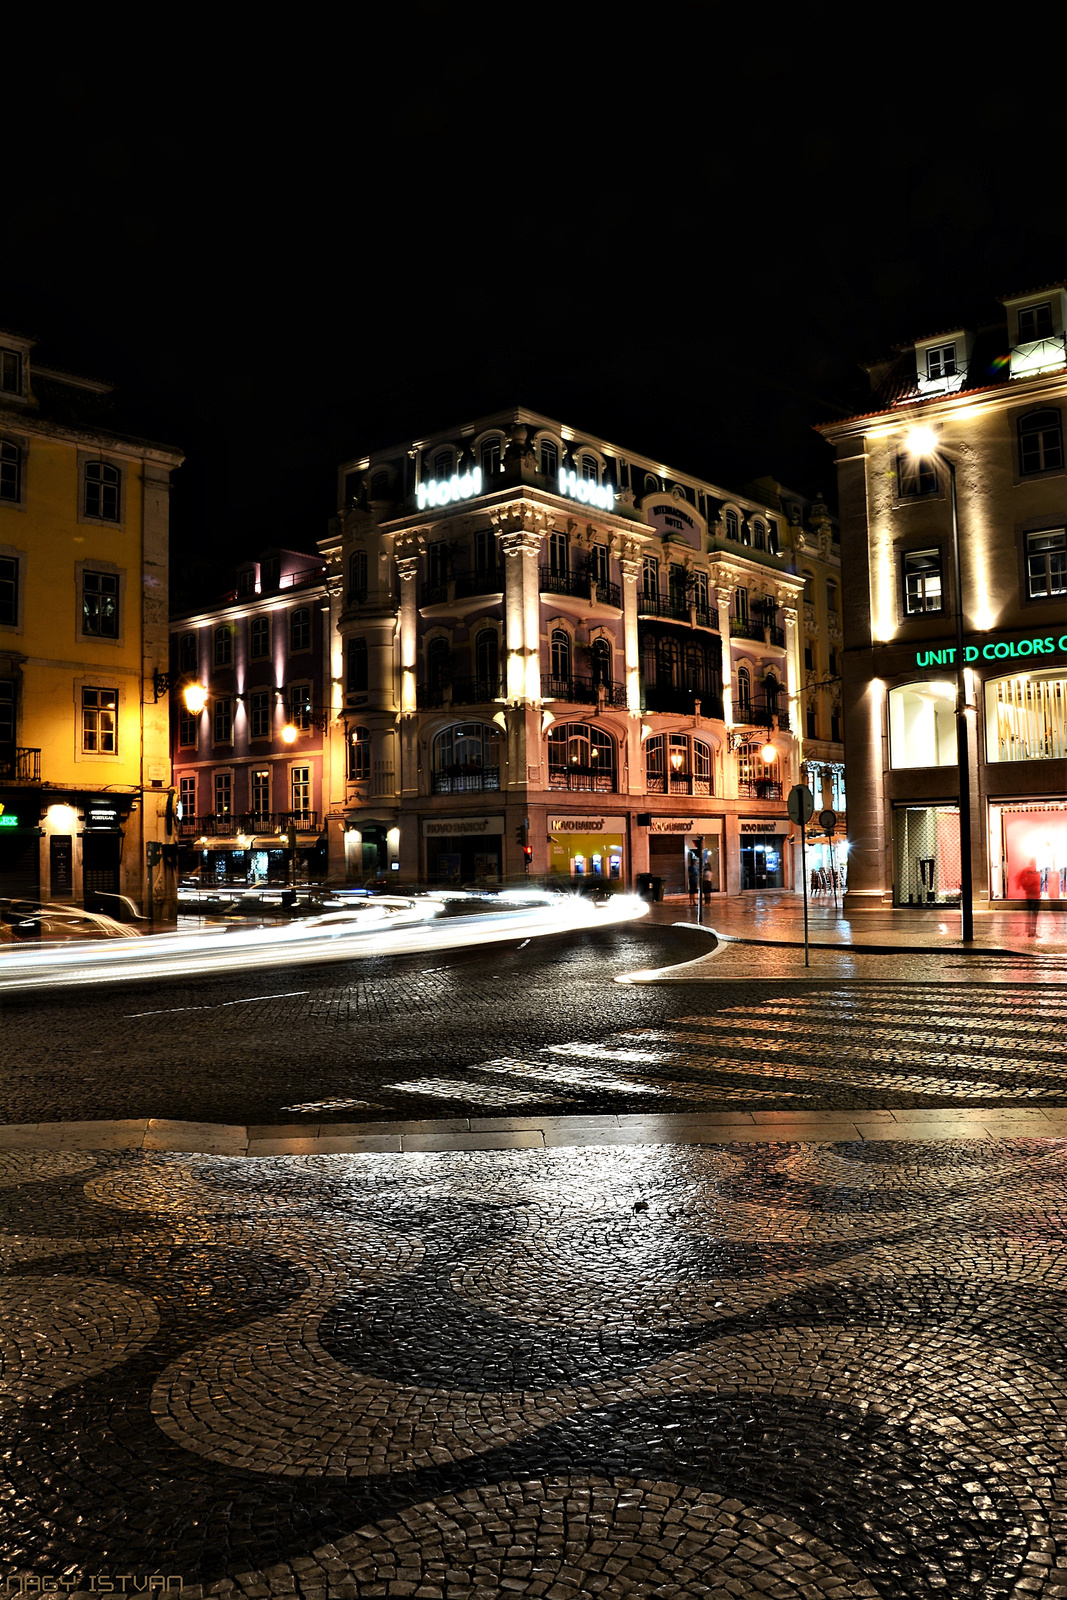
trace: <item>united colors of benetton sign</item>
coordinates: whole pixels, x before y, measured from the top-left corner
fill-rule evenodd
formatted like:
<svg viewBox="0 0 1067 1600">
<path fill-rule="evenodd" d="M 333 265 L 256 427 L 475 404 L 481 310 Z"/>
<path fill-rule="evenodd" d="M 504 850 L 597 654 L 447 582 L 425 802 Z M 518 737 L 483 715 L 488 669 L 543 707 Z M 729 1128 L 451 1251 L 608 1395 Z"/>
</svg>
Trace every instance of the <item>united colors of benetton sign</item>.
<svg viewBox="0 0 1067 1600">
<path fill-rule="evenodd" d="M 964 660 L 968 665 L 981 659 L 989 661 L 1024 659 L 1054 654 L 1067 654 L 1067 634 L 1048 633 L 1011 640 L 990 637 L 980 644 L 969 644 L 964 647 Z M 955 665 L 957 646 L 917 651 L 915 659 L 918 667 Z"/>
</svg>

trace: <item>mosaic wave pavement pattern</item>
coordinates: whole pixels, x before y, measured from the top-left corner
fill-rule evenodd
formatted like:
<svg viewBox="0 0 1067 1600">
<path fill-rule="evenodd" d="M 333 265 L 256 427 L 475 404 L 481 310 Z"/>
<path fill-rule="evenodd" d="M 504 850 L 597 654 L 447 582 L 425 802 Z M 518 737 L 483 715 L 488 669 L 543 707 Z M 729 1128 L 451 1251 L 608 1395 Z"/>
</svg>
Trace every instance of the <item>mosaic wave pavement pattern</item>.
<svg viewBox="0 0 1067 1600">
<path fill-rule="evenodd" d="M 132 1154 L 0 1155 L 0 1423 L 5 1433 L 0 1570 L 9 1589 L 50 1577 L 83 1592 L 102 1576 L 180 1574 L 188 1596 L 264 1597 L 739 1596 L 783 1597 L 1067 1596 L 1064 1473 L 1067 1426 L 1067 1147 L 1055 1141 L 634 1148 L 242 1159 Z"/>
</svg>

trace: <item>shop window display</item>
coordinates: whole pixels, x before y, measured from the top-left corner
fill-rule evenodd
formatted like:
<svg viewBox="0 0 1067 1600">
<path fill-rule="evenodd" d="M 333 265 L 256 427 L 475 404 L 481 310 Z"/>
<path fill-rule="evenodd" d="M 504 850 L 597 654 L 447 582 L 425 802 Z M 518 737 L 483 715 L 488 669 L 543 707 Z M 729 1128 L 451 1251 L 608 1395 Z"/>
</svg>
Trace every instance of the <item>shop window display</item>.
<svg viewBox="0 0 1067 1600">
<path fill-rule="evenodd" d="M 954 805 L 902 806 L 894 811 L 894 900 L 897 905 L 942 905 L 958 903 L 961 891 L 961 857 L 958 807 Z"/>
<path fill-rule="evenodd" d="M 986 682 L 986 703 L 987 758 L 990 762 L 1032 760 L 1067 760 L 1067 675 L 1061 669 L 1002 678 Z"/>
<path fill-rule="evenodd" d="M 915 683 L 892 689 L 889 694 L 890 758 L 892 769 L 918 768 L 956 765 L 955 684 L 935 681 Z"/>
<path fill-rule="evenodd" d="M 1058 905 L 1067 901 L 1067 800 L 1048 801 L 992 803 L 990 807 L 990 827 L 991 899 L 1025 901 L 1032 896 L 1031 884 L 1036 870 L 1042 899 Z"/>
</svg>

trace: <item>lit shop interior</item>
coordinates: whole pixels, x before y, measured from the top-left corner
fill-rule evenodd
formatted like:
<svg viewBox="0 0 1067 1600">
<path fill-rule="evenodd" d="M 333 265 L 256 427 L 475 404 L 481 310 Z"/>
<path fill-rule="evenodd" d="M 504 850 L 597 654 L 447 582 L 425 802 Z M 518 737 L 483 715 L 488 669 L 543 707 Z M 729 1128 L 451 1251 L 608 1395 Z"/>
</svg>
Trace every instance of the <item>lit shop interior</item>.
<svg viewBox="0 0 1067 1600">
<path fill-rule="evenodd" d="M 551 874 L 576 878 L 590 877 L 619 882 L 623 877 L 625 822 L 623 818 L 550 818 L 548 822 L 549 850 L 549 870 Z"/>
</svg>

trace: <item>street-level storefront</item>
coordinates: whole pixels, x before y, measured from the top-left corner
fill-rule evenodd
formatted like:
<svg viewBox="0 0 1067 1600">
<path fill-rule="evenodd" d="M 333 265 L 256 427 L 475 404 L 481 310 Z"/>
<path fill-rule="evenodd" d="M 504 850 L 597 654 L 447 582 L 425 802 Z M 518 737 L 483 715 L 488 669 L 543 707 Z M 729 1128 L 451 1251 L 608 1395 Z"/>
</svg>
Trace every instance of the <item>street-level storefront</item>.
<svg viewBox="0 0 1067 1600">
<path fill-rule="evenodd" d="M 394 819 L 387 816 L 366 816 L 353 812 L 346 817 L 343 840 L 344 846 L 345 882 L 371 885 L 383 882 L 399 871 L 400 830 Z"/>
<path fill-rule="evenodd" d="M 40 868 L 40 833 L 41 793 L 31 789 L 0 790 L 0 898 L 39 898 Z"/>
<path fill-rule="evenodd" d="M 662 882 L 664 896 L 695 893 L 702 875 L 705 893 L 719 893 L 725 888 L 723 836 L 724 822 L 723 817 L 669 816 L 649 814 L 645 821 L 648 829 L 649 871 Z"/>
<path fill-rule="evenodd" d="M 503 872 L 505 819 L 503 815 L 472 815 L 444 818 L 435 816 L 422 819 L 422 832 L 425 850 L 425 870 L 428 883 L 441 885 L 460 885 L 469 883 L 490 887 L 501 882 Z"/>
<path fill-rule="evenodd" d="M 1067 802 L 1067 798 L 1054 800 L 1025 800 L 989 803 L 989 834 L 992 901 L 1032 899 L 1035 882 L 1041 899 L 1057 906 L 1067 906 Z"/>
<path fill-rule="evenodd" d="M 578 878 L 589 877 L 621 884 L 625 877 L 626 817 L 621 815 L 587 814 L 550 815 L 546 818 L 549 846 L 549 871 L 552 875 Z"/>
<path fill-rule="evenodd" d="M 755 818 L 742 817 L 739 821 L 740 882 L 741 891 L 778 889 L 786 887 L 785 872 L 786 847 L 791 830 L 788 818 L 765 817 Z"/>
</svg>

